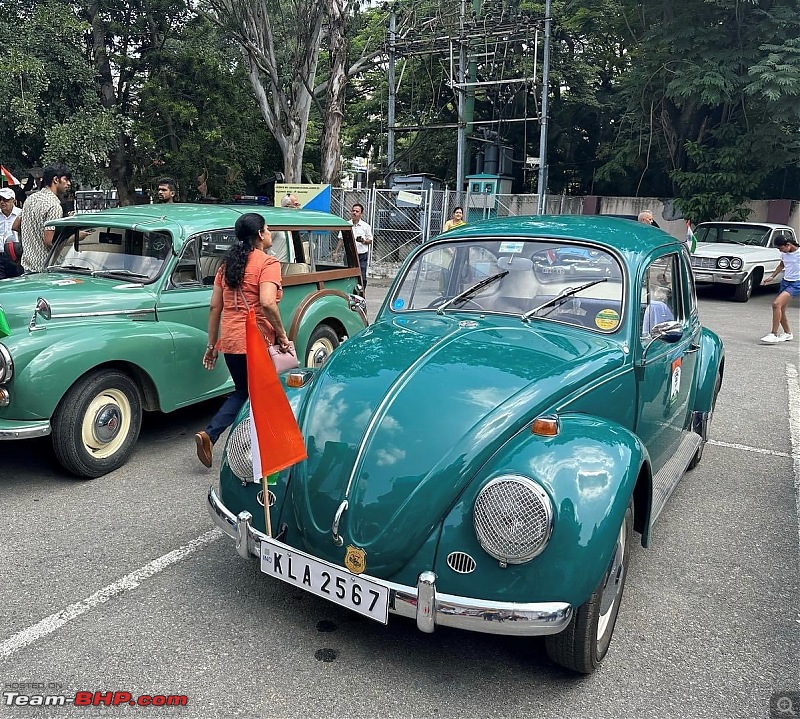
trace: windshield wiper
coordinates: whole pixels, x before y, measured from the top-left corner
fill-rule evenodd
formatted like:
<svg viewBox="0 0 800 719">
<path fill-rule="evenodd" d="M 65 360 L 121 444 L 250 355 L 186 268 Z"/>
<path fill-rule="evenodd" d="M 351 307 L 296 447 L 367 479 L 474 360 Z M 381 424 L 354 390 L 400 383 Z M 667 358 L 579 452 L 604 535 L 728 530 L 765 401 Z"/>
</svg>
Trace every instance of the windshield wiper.
<svg viewBox="0 0 800 719">
<path fill-rule="evenodd" d="M 437 310 L 437 314 L 442 315 L 445 309 L 459 300 L 466 299 L 471 295 L 495 281 L 509 274 L 508 270 L 504 271 L 488 277 L 481 280 L 474 285 L 443 303 Z"/>
<path fill-rule="evenodd" d="M 584 284 L 574 288 L 567 288 L 557 295 L 541 304 L 535 308 L 523 314 L 521 318 L 525 322 L 538 311 L 550 305 L 554 305 L 561 300 L 576 294 L 581 291 L 589 288 L 597 284 L 608 281 L 608 278 L 602 278 Z"/>
<path fill-rule="evenodd" d="M 45 272 L 54 271 L 74 271 L 79 272 L 83 274 L 91 274 L 92 270 L 91 267 L 87 266 L 74 265 L 70 264 L 66 264 L 64 265 L 53 265 L 49 266 L 44 269 Z"/>
<path fill-rule="evenodd" d="M 136 273 L 129 270 L 120 268 L 121 269 L 98 270 L 91 273 L 93 277 L 111 277 L 120 275 L 127 277 L 134 277 L 146 280 L 150 279 L 149 275 L 146 274 Z"/>
</svg>

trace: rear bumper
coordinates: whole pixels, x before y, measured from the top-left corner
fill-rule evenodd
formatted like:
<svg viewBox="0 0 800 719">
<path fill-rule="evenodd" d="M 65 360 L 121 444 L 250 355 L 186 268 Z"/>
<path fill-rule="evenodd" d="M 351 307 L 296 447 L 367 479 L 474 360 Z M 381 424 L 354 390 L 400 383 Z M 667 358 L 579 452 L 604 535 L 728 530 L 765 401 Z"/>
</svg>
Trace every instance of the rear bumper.
<svg viewBox="0 0 800 719">
<path fill-rule="evenodd" d="M 539 636 L 559 633 L 566 628 L 572 617 L 572 606 L 563 602 L 518 603 L 492 601 L 444 594 L 437 591 L 435 572 L 422 571 L 415 586 L 400 585 L 371 576 L 366 578 L 389 589 L 389 612 L 413 619 L 422 632 L 432 633 L 438 625 L 485 633 L 521 636 Z M 293 548 L 266 536 L 251 526 L 252 515 L 246 511 L 235 515 L 226 508 L 212 487 L 208 494 L 208 508 L 212 520 L 226 535 L 235 540 L 237 553 L 244 558 L 260 555 L 260 542 L 266 541 L 275 546 L 289 550 Z"/>
<path fill-rule="evenodd" d="M 49 435 L 51 432 L 50 420 L 22 421 L 24 420 L 4 420 L 0 419 L 0 441 L 5 440 L 14 440 L 35 438 Z"/>
</svg>

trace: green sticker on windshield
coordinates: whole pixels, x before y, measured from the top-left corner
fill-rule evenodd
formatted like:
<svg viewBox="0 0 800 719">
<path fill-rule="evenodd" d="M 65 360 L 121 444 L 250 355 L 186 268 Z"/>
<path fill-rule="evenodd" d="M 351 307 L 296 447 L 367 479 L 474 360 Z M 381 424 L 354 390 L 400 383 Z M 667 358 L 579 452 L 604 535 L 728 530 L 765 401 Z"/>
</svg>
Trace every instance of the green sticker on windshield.
<svg viewBox="0 0 800 719">
<path fill-rule="evenodd" d="M 595 323 L 598 328 L 604 330 L 611 330 L 616 328 L 619 323 L 619 316 L 618 312 L 610 308 L 599 311 L 595 318 Z"/>
</svg>

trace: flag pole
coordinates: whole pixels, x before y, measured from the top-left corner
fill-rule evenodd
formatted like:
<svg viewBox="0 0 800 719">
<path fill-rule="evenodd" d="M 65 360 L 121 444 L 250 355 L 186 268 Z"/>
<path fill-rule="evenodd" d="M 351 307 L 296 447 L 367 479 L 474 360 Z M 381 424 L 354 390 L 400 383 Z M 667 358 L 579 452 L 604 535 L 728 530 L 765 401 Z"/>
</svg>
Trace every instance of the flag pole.
<svg viewBox="0 0 800 719">
<path fill-rule="evenodd" d="M 272 537 L 271 521 L 269 505 L 268 477 L 262 477 L 261 481 L 264 503 L 263 501 L 266 533 L 268 537 Z"/>
</svg>

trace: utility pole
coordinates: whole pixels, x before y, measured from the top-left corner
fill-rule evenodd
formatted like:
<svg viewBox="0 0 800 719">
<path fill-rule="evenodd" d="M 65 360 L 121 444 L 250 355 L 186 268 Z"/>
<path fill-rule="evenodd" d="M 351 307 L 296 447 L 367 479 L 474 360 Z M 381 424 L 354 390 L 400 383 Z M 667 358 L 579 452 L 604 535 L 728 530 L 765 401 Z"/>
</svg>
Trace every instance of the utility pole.
<svg viewBox="0 0 800 719">
<path fill-rule="evenodd" d="M 458 98 L 457 107 L 458 116 L 457 145 L 456 188 L 460 202 L 460 193 L 464 192 L 465 179 L 466 135 L 465 110 L 465 90 L 463 86 L 465 82 L 466 53 L 465 14 L 466 0 L 461 0 L 461 8 L 459 28 Z"/>
<path fill-rule="evenodd" d="M 393 5 L 389 17 L 389 25 L 388 32 L 389 36 L 388 67 L 388 115 L 387 120 L 388 124 L 386 166 L 387 173 L 394 174 L 395 150 L 395 112 L 396 100 L 395 77 L 395 51 L 396 29 L 396 13 Z"/>
<path fill-rule="evenodd" d="M 539 168 L 537 214 L 542 215 L 545 211 L 546 190 L 548 169 L 547 156 L 547 136 L 549 81 L 551 29 L 551 0 L 546 0 L 545 13 L 545 29 L 543 70 L 540 131 L 539 157 L 540 161 Z"/>
</svg>

